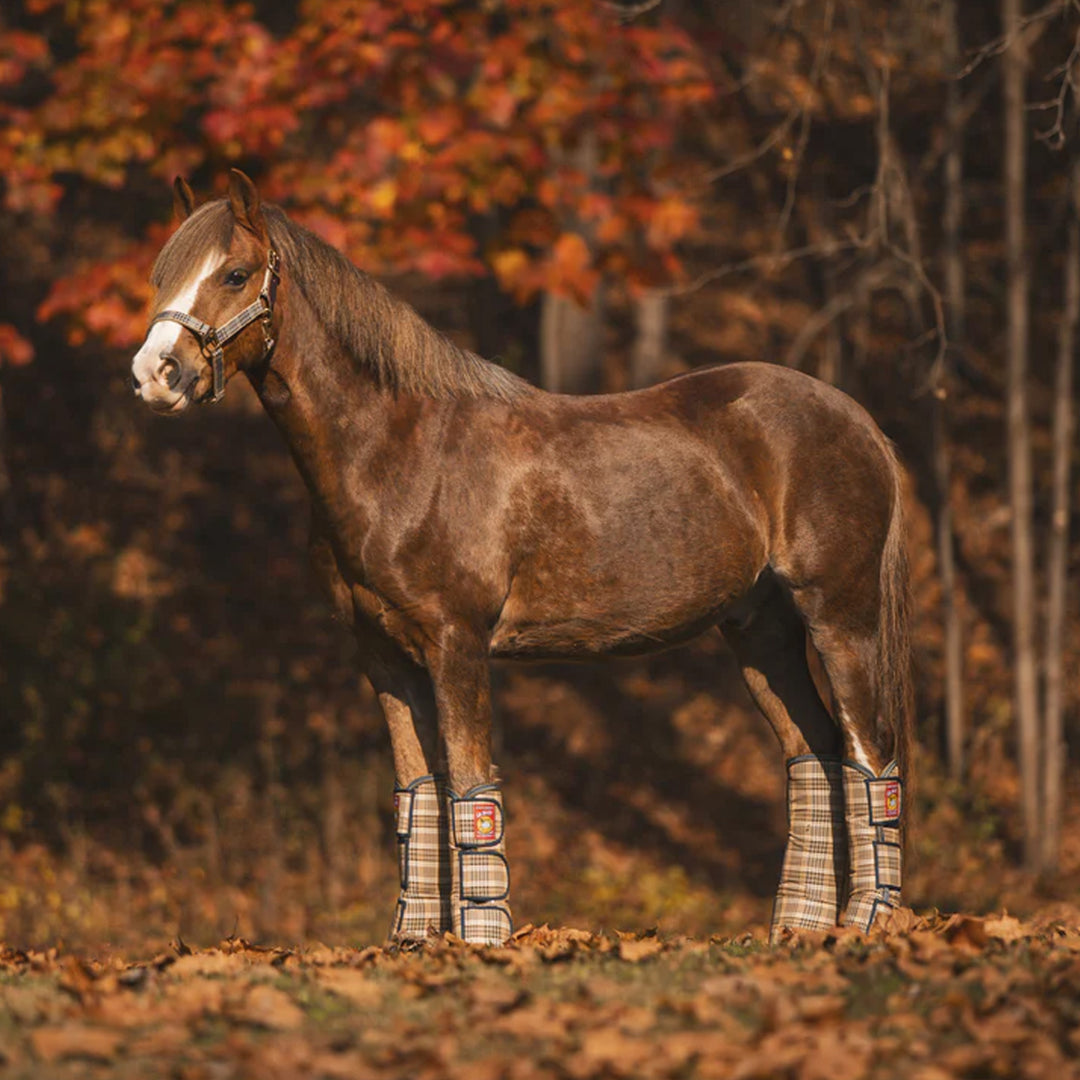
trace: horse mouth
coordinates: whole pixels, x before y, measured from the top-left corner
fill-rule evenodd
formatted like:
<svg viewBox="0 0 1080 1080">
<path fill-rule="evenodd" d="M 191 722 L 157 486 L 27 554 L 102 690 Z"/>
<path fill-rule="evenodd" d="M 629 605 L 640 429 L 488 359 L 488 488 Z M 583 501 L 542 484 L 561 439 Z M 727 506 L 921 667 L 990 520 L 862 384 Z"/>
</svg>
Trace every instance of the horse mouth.
<svg viewBox="0 0 1080 1080">
<path fill-rule="evenodd" d="M 164 416 L 177 415 L 185 410 L 191 402 L 188 394 L 184 394 L 170 403 L 159 403 L 149 402 L 149 406 L 154 413 Z"/>
<path fill-rule="evenodd" d="M 176 397 L 166 401 L 158 400 L 147 400 L 146 402 L 154 413 L 163 416 L 176 416 L 185 411 L 194 401 L 198 400 L 200 387 L 206 382 L 203 373 L 198 373 L 187 380 Z"/>
</svg>

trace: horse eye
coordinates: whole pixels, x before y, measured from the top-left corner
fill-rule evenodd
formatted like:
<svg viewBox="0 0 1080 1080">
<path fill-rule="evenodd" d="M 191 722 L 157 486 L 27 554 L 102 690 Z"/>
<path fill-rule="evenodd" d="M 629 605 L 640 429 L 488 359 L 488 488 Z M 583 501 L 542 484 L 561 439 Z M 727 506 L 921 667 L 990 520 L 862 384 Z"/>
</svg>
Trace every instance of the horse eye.
<svg viewBox="0 0 1080 1080">
<path fill-rule="evenodd" d="M 247 271 L 239 268 L 231 271 L 226 275 L 225 284 L 232 286 L 239 286 L 245 283 L 249 276 Z"/>
</svg>

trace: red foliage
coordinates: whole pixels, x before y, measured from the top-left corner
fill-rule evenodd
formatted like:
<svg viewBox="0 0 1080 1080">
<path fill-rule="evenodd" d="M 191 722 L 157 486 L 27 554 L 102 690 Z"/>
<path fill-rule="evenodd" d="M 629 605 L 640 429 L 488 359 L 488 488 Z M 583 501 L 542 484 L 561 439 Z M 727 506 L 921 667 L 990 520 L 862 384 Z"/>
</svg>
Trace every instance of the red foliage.
<svg viewBox="0 0 1080 1080">
<path fill-rule="evenodd" d="M 32 346 L 15 328 L 8 324 L 0 323 L 0 366 L 7 364 L 14 366 L 20 366 L 28 363 L 33 359 L 34 351 Z"/>
<path fill-rule="evenodd" d="M 67 20 L 79 43 L 75 56 L 60 61 L 50 50 L 51 36 L 0 29 L 0 87 L 16 85 L 34 68 L 47 73 L 51 90 L 32 107 L 0 103 L 0 165 L 5 176 L 4 203 L 10 211 L 49 214 L 68 186 L 87 183 L 121 189 L 137 169 L 169 180 L 204 167 L 217 174 L 238 160 L 257 173 L 267 192 L 374 272 L 416 270 L 434 277 L 489 272 L 522 298 L 545 287 L 585 297 L 603 270 L 665 265 L 678 272 L 672 249 L 697 221 L 692 196 L 673 179 L 679 131 L 712 93 L 697 46 L 671 25 L 623 25 L 596 0 L 510 0 L 493 6 L 438 0 L 308 0 L 291 32 L 276 38 L 247 5 L 208 0 L 179 5 L 132 0 L 121 8 L 104 0 L 24 0 L 24 10 L 42 19 Z M 119 345 L 138 339 L 147 246 L 139 244 L 117 262 L 89 265 L 56 284 L 38 315 L 77 314 L 74 337 L 91 332 Z M 470 219 L 497 211 L 510 226 L 489 250 L 478 251 Z M 587 175 L 573 165 L 574 151 L 587 137 L 597 162 Z"/>
</svg>

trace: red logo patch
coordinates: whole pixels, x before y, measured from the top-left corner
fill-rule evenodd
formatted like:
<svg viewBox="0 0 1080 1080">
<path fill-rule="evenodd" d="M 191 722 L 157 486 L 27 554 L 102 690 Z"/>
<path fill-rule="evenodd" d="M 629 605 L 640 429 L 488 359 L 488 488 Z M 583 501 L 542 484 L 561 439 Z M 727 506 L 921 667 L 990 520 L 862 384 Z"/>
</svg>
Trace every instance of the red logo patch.
<svg viewBox="0 0 1080 1080">
<path fill-rule="evenodd" d="M 895 819 L 900 817 L 900 785 L 898 781 L 891 781 L 885 785 L 884 794 L 884 816 L 889 819 Z"/>
<path fill-rule="evenodd" d="M 474 804 L 473 815 L 473 827 L 475 839 L 477 843 L 489 842 L 495 839 L 496 833 L 496 804 L 489 802 L 479 802 Z"/>
</svg>

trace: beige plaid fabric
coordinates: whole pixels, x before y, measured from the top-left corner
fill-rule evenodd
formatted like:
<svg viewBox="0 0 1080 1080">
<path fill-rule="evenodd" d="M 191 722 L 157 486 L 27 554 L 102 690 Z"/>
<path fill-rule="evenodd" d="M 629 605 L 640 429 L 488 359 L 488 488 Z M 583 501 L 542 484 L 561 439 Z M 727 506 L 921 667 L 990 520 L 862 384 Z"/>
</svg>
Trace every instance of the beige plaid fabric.
<svg viewBox="0 0 1080 1080">
<path fill-rule="evenodd" d="M 773 943 L 779 941 L 784 928 L 822 930 L 837 926 L 842 887 L 847 871 L 843 770 L 840 759 L 807 755 L 788 760 L 788 840 L 773 912 L 770 939 Z"/>
<path fill-rule="evenodd" d="M 444 778 L 427 776 L 395 791 L 400 882 L 401 888 L 390 936 L 392 940 L 422 940 L 433 934 L 437 935 L 450 928 L 451 869 L 447 838 L 446 783 Z"/>
<path fill-rule="evenodd" d="M 895 762 L 890 763 L 879 777 L 855 762 L 845 761 L 843 766 L 850 858 L 849 893 L 842 924 L 869 932 L 880 910 L 894 908 L 900 905 L 902 878 L 902 852 L 899 829 L 903 806 L 903 785 Z"/>
<path fill-rule="evenodd" d="M 453 882 L 451 897 L 453 931 L 466 942 L 490 945 L 502 944 L 512 933 L 512 920 L 507 900 L 509 893 L 509 876 L 505 850 L 505 822 L 501 792 L 495 783 L 474 788 L 461 797 L 449 794 L 450 841 Z"/>
</svg>

